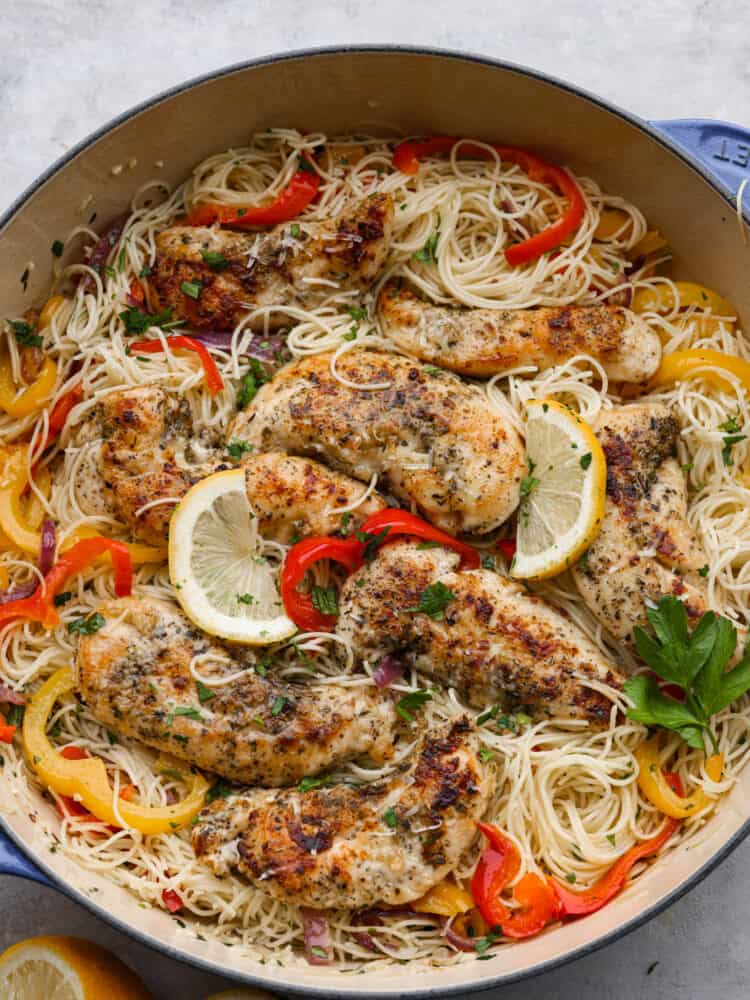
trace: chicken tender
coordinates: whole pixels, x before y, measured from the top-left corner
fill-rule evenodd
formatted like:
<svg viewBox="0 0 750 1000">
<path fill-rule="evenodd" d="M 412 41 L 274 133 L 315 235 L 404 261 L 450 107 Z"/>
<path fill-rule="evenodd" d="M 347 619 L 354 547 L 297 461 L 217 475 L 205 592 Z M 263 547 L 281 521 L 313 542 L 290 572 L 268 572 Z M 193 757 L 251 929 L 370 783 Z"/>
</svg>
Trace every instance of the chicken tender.
<svg viewBox="0 0 750 1000">
<path fill-rule="evenodd" d="M 345 473 L 366 482 L 376 473 L 383 488 L 408 504 L 414 504 L 430 522 L 451 533 L 491 531 L 505 521 L 518 505 L 521 479 L 527 474 L 523 445 L 512 425 L 492 408 L 480 390 L 447 373 L 430 371 L 407 358 L 363 349 L 338 358 L 335 369 L 347 380 L 357 385 L 385 383 L 388 389 L 354 389 L 331 373 L 331 354 L 312 356 L 288 364 L 260 390 L 249 407 L 236 418 L 229 435 L 246 440 L 262 451 L 277 450 L 319 457 Z"/>
<path fill-rule="evenodd" d="M 323 222 L 298 221 L 293 224 L 278 225 L 264 232 L 246 233 L 211 227 L 176 226 L 156 236 L 157 257 L 148 282 L 154 309 L 171 308 L 173 317 L 193 328 L 230 332 L 249 311 L 268 306 L 314 309 L 332 293 L 331 281 L 338 290 L 366 291 L 382 269 L 390 244 L 393 221 L 393 205 L 391 195 L 380 194 L 350 203 L 338 216 Z M 257 327 L 288 325 L 289 317 L 280 310 L 274 310 L 258 319 Z M 200 294 L 195 298 L 183 292 L 183 283 L 198 284 Z M 204 255 L 221 254 L 220 266 L 208 264 Z"/>
<path fill-rule="evenodd" d="M 383 332 L 404 352 L 423 361 L 432 363 L 466 376 L 486 377 L 502 373 L 519 365 L 535 365 L 542 371 L 579 354 L 590 355 L 602 364 L 611 380 L 642 383 L 653 375 L 661 361 L 660 339 L 639 316 L 624 308 L 603 304 L 545 307 L 511 310 L 454 307 L 435 304 L 420 298 L 405 286 L 392 282 L 384 287 L 379 296 L 378 311 Z"/>
<path fill-rule="evenodd" d="M 295 790 L 268 792 L 253 790 L 215 802 L 200 814 L 192 837 L 196 855 L 221 876 L 235 869 L 268 894 L 292 904 L 321 908 L 359 908 L 374 904 L 399 905 L 417 899 L 454 869 L 476 835 L 475 821 L 482 818 L 492 787 L 478 758 L 476 732 L 467 718 L 463 717 L 425 732 L 410 762 L 387 780 L 357 788 L 341 785 L 302 792 Z"/>
<path fill-rule="evenodd" d="M 589 683 L 620 689 L 624 679 L 586 636 L 562 613 L 510 580 L 488 570 L 458 570 L 459 556 L 446 549 L 420 550 L 414 542 L 401 542 L 383 546 L 372 563 L 346 580 L 340 595 L 337 634 L 351 642 L 357 655 L 374 664 L 387 654 L 394 654 L 416 670 L 458 690 L 473 707 L 484 708 L 498 703 L 505 711 L 524 706 L 538 715 L 583 719 L 595 726 L 608 724 L 613 702 Z M 427 613 L 419 605 L 440 595 L 447 599 Z"/>
<path fill-rule="evenodd" d="M 113 732 L 171 754 L 230 781 L 270 787 L 297 783 L 301 778 L 351 759 L 366 756 L 380 765 L 391 756 L 397 717 L 391 696 L 374 688 L 290 684 L 253 672 L 254 656 L 243 648 L 224 646 L 200 633 L 174 606 L 155 600 L 130 598 L 105 602 L 98 610 L 107 622 L 97 633 L 81 638 L 75 665 L 76 688 L 95 717 Z M 199 672 L 214 684 L 244 668 L 248 671 L 235 680 L 213 687 L 214 697 L 202 702 L 190 666 L 194 656 L 211 654 L 200 663 Z"/>
<path fill-rule="evenodd" d="M 572 571 L 579 591 L 598 620 L 616 639 L 631 643 L 634 625 L 647 626 L 646 601 L 654 602 L 667 593 L 683 599 L 692 624 L 707 610 L 705 583 L 698 573 L 708 560 L 687 520 L 687 493 L 685 477 L 676 460 L 676 440 L 679 429 L 676 417 L 665 404 L 643 402 L 603 412 L 595 428 L 607 460 L 607 500 L 601 532 Z"/>
<path fill-rule="evenodd" d="M 165 545 L 174 504 L 165 503 L 143 510 L 146 505 L 158 500 L 180 499 L 194 483 L 214 472 L 233 467 L 217 440 L 196 437 L 188 404 L 169 395 L 153 385 L 108 394 L 99 404 L 95 417 L 104 440 L 96 463 L 85 465 L 78 474 L 78 489 L 88 496 L 98 491 L 104 494 L 106 509 L 128 526 L 132 537 L 156 546 Z M 344 524 L 339 510 L 357 502 L 366 489 L 360 482 L 328 469 L 314 461 L 275 453 L 246 455 L 243 461 L 248 499 L 264 537 L 288 544 L 292 537 L 339 532 Z M 375 493 L 353 509 L 346 519 L 347 530 L 355 531 L 366 517 L 385 506 L 385 500 Z M 83 482 L 84 477 L 95 481 L 88 485 Z"/>
</svg>

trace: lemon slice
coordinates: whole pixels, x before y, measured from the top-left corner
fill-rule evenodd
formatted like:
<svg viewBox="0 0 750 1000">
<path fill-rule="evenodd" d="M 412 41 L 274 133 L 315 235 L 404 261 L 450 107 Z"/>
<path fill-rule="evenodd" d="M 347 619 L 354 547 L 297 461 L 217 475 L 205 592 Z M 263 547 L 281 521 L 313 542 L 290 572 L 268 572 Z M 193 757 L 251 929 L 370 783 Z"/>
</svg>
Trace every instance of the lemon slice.
<svg viewBox="0 0 750 1000">
<path fill-rule="evenodd" d="M 190 489 L 175 510 L 170 521 L 169 544 L 169 569 L 176 596 L 186 614 L 194 624 L 211 635 L 250 645 L 262 645 L 286 639 L 296 631 L 296 626 L 284 613 L 273 567 L 263 555 L 263 541 L 258 532 L 257 523 L 246 495 L 244 470 L 238 468 L 214 474 L 202 480 Z"/>
<path fill-rule="evenodd" d="M 590 426 L 567 407 L 553 400 L 530 400 L 527 406 L 526 446 L 529 473 L 522 485 L 522 497 L 518 512 L 517 547 L 511 570 L 512 577 L 524 579 L 544 579 L 562 572 L 586 550 L 599 532 L 604 514 L 606 494 L 606 460 L 600 444 Z"/>
<path fill-rule="evenodd" d="M 151 995 L 138 977 L 111 953 L 90 942 L 78 938 L 49 936 L 33 938 L 15 944 L 0 955 L 0 997 L 16 1000 L 98 1000 L 105 997 L 109 1000 L 149 1000 Z"/>
</svg>

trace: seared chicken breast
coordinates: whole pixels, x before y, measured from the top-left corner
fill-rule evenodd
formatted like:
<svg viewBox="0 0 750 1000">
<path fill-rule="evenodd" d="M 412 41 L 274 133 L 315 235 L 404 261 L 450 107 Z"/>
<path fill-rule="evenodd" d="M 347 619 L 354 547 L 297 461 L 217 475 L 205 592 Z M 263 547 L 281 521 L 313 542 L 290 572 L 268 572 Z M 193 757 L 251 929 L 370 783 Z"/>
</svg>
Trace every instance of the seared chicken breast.
<svg viewBox="0 0 750 1000">
<path fill-rule="evenodd" d="M 269 894 L 292 904 L 320 908 L 359 908 L 378 903 L 395 906 L 417 899 L 454 869 L 476 835 L 475 821 L 482 817 L 492 788 L 477 755 L 477 736 L 469 719 L 461 718 L 425 732 L 411 759 L 387 780 L 357 788 L 343 784 L 304 792 L 293 790 L 270 792 L 252 790 L 215 802 L 200 814 L 192 836 L 196 855 L 221 876 L 234 869 Z"/>
<path fill-rule="evenodd" d="M 157 256 L 149 280 L 152 307 L 158 309 L 172 308 L 173 317 L 196 329 L 231 331 L 249 311 L 267 306 L 313 309 L 335 290 L 367 290 L 383 266 L 390 244 L 393 219 L 392 196 L 380 194 L 350 203 L 337 217 L 323 222 L 299 221 L 276 226 L 264 232 L 246 233 L 211 227 L 175 226 L 156 236 Z M 258 327 L 288 325 L 290 318 L 281 311 L 272 311 L 258 320 Z M 184 282 L 197 283 L 200 291 L 196 298 L 183 292 Z M 221 255 L 218 266 L 207 263 L 205 255 Z"/>
<path fill-rule="evenodd" d="M 484 308 L 460 308 L 435 304 L 420 298 L 405 286 L 392 282 L 384 287 L 379 296 L 378 311 L 383 332 L 400 349 L 412 356 L 466 376 L 486 377 L 501 373 L 520 365 L 535 365 L 542 371 L 579 354 L 587 354 L 600 362 L 612 381 L 641 382 L 651 377 L 659 366 L 661 355 L 660 339 L 642 319 L 627 309 L 603 304 L 547 307 L 512 310 L 499 310 Z"/>
<path fill-rule="evenodd" d="M 386 654 L 393 654 L 426 675 L 457 689 L 471 705 L 481 709 L 496 704 L 507 710 L 524 706 L 538 715 L 583 719 L 594 725 L 607 725 L 613 702 L 595 687 L 605 684 L 620 689 L 624 679 L 591 642 L 565 615 L 512 581 L 488 570 L 458 570 L 459 556 L 441 547 L 422 551 L 414 542 L 399 542 L 382 546 L 373 562 L 346 580 L 339 598 L 340 615 L 335 631 L 352 644 L 357 655 L 375 664 Z"/>
<path fill-rule="evenodd" d="M 707 610 L 704 582 L 697 572 L 706 564 L 706 556 L 687 520 L 687 493 L 685 477 L 676 460 L 676 440 L 679 428 L 675 414 L 664 404 L 643 402 L 603 412 L 595 428 L 607 460 L 607 500 L 601 532 L 572 571 L 582 597 L 603 626 L 618 640 L 631 642 L 634 625 L 647 625 L 646 606 L 668 593 L 683 599 L 690 619 L 695 620 Z"/>
<path fill-rule="evenodd" d="M 115 733 L 164 751 L 232 781 L 264 786 L 287 785 L 349 759 L 366 756 L 380 764 L 391 756 L 397 717 L 391 696 L 373 688 L 287 684 L 253 671 L 254 655 L 242 647 L 228 648 L 202 634 L 174 607 L 156 600 L 127 598 L 103 603 L 98 610 L 107 622 L 97 633 L 81 639 L 75 665 L 76 689 L 94 716 Z M 211 685 L 215 696 L 202 702 L 190 666 L 195 656 L 202 656 L 197 670 Z M 225 684 L 218 683 L 245 667 L 247 672 Z"/>
<path fill-rule="evenodd" d="M 320 457 L 334 467 L 367 483 L 375 473 L 383 487 L 406 503 L 415 505 L 428 520 L 448 532 L 488 532 L 504 522 L 518 505 L 521 480 L 527 472 L 522 442 L 511 424 L 491 408 L 482 392 L 447 373 L 425 369 L 408 358 L 367 350 L 346 353 L 336 361 L 336 372 L 358 387 L 383 383 L 387 388 L 353 388 L 332 373 L 330 353 L 291 362 L 260 390 L 249 407 L 236 418 L 229 435 L 249 441 L 259 450 L 279 450 Z"/>
<path fill-rule="evenodd" d="M 77 485 L 88 496 L 99 490 L 104 496 L 106 508 L 129 527 L 132 537 L 154 545 L 163 545 L 168 537 L 169 522 L 175 505 L 168 502 L 143 510 L 150 502 L 181 498 L 193 484 L 213 472 L 232 467 L 227 454 L 215 440 L 202 442 L 195 434 L 187 401 L 170 396 L 154 385 L 110 393 L 99 403 L 95 416 L 103 442 L 96 463 L 85 464 L 79 472 Z M 342 529 L 341 509 L 356 503 L 366 490 L 363 484 L 311 460 L 274 453 L 245 455 L 243 462 L 248 499 L 264 537 L 286 543 L 294 537 L 312 534 L 330 534 Z M 376 493 L 353 509 L 346 519 L 347 530 L 356 530 L 364 518 L 385 506 L 385 501 Z M 96 480 L 90 487 L 81 481 L 85 478 Z"/>
</svg>

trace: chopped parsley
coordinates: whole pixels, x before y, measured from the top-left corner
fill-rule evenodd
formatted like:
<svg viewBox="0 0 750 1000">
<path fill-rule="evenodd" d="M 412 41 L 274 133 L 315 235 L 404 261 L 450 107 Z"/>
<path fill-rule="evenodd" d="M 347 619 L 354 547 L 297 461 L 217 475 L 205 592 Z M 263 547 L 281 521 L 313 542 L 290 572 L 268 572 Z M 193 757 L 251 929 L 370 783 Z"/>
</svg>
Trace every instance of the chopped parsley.
<svg viewBox="0 0 750 1000">
<path fill-rule="evenodd" d="M 253 604 L 255 600 L 254 596 L 248 592 L 243 594 L 237 594 L 237 601 L 241 604 L 249 606 Z"/>
<path fill-rule="evenodd" d="M 439 367 L 431 365 L 423 367 L 424 372 L 431 375 L 438 375 L 441 373 L 441 369 Z"/>
<path fill-rule="evenodd" d="M 237 403 L 238 409 L 243 409 L 249 405 L 255 397 L 261 386 L 271 380 L 270 377 L 257 359 L 250 359 L 250 369 L 242 378 L 237 395 Z"/>
<path fill-rule="evenodd" d="M 337 594 L 335 588 L 325 588 L 314 584 L 311 595 L 313 606 L 324 615 L 337 615 L 339 612 L 337 600 Z"/>
<path fill-rule="evenodd" d="M 201 250 L 201 256 L 210 269 L 217 272 L 222 270 L 228 266 L 228 262 L 222 253 L 204 250 Z"/>
<path fill-rule="evenodd" d="M 123 321 L 127 335 L 141 335 L 153 326 L 165 328 L 168 324 L 172 323 L 172 308 L 170 307 L 156 314 L 148 314 L 136 307 L 130 307 L 119 313 L 119 318 Z"/>
<path fill-rule="evenodd" d="M 56 607 L 60 607 L 67 603 L 72 597 L 72 592 L 68 591 L 64 591 L 54 596 L 53 602 Z"/>
<path fill-rule="evenodd" d="M 206 794 L 206 805 L 220 798 L 225 799 L 231 794 L 232 788 L 228 783 L 220 779 L 218 779 L 211 787 Z"/>
<path fill-rule="evenodd" d="M 353 326 L 347 333 L 342 334 L 342 339 L 346 341 L 354 341 L 357 337 L 357 327 Z"/>
<path fill-rule="evenodd" d="M 202 289 L 202 283 L 198 281 L 183 281 L 180 285 L 180 290 L 189 297 L 195 300 L 199 299 Z"/>
<path fill-rule="evenodd" d="M 230 457 L 235 461 L 240 461 L 244 454 L 253 452 L 254 447 L 251 443 L 241 440 L 234 440 L 227 445 L 226 450 Z"/>
<path fill-rule="evenodd" d="M 482 725 L 486 722 L 497 717 L 499 710 L 499 705 L 495 705 L 480 714 L 476 720 L 477 725 Z"/>
<path fill-rule="evenodd" d="M 21 346 L 28 346 L 37 347 L 42 346 L 43 339 L 35 333 L 31 325 L 23 321 L 9 321 L 9 324 L 13 330 L 17 343 Z"/>
<path fill-rule="evenodd" d="M 422 551 L 432 549 L 437 547 L 441 547 L 441 543 L 436 541 L 422 541 L 417 546 L 417 550 Z"/>
<path fill-rule="evenodd" d="M 355 537 L 359 541 L 365 546 L 363 557 L 366 563 L 372 562 L 379 548 L 383 543 L 390 530 L 390 527 L 386 527 L 376 534 L 364 531 L 358 530 Z"/>
<path fill-rule="evenodd" d="M 707 577 L 709 570 L 708 564 L 704 564 L 698 571 L 699 575 L 704 578 Z"/>
<path fill-rule="evenodd" d="M 613 848 L 616 844 L 616 839 L 614 834 L 611 833 L 606 835 L 606 838 Z"/>
<path fill-rule="evenodd" d="M 495 757 L 495 753 L 485 746 L 481 746 L 478 751 L 478 755 L 480 759 L 485 764 Z"/>
<path fill-rule="evenodd" d="M 592 453 L 588 452 L 581 457 L 580 461 L 580 465 L 583 470 L 586 470 L 590 467 L 592 459 Z"/>
<path fill-rule="evenodd" d="M 63 255 L 64 249 L 64 243 L 59 240 L 54 240 L 51 246 L 51 252 L 55 257 L 59 258 Z"/>
<path fill-rule="evenodd" d="M 398 823 L 398 817 L 393 807 L 389 807 L 383 815 L 383 819 L 387 826 L 393 829 L 397 827 Z"/>
<path fill-rule="evenodd" d="M 483 568 L 491 570 L 495 570 L 496 567 L 495 558 L 491 553 L 484 553 L 481 558 L 481 564 Z"/>
<path fill-rule="evenodd" d="M 476 940 L 474 945 L 475 949 L 480 956 L 486 952 L 494 942 L 498 940 L 502 932 L 491 929 L 486 936 Z"/>
<path fill-rule="evenodd" d="M 358 307 L 349 307 L 347 310 L 350 316 L 355 322 L 359 322 L 365 320 L 367 317 L 367 312 L 365 309 Z"/>
<path fill-rule="evenodd" d="M 271 715 L 274 717 L 278 716 L 284 708 L 287 702 L 287 697 L 279 695 L 275 699 L 271 708 Z"/>
<path fill-rule="evenodd" d="M 349 531 L 349 526 L 352 516 L 351 511 L 347 511 L 342 514 L 340 520 L 341 522 L 341 526 L 340 530 L 343 535 L 348 535 Z"/>
<path fill-rule="evenodd" d="M 22 724 L 25 712 L 25 706 L 21 705 L 9 705 L 5 713 L 6 723 L 10 726 L 14 726 L 18 727 Z"/>
<path fill-rule="evenodd" d="M 396 704 L 396 712 L 404 719 L 409 722 L 415 721 L 412 713 L 420 708 L 427 702 L 432 700 L 433 696 L 431 691 L 420 689 L 405 694 Z"/>
<path fill-rule="evenodd" d="M 424 589 L 416 606 L 405 609 L 407 612 L 424 613 L 436 621 L 443 620 L 445 607 L 457 596 L 440 580 Z"/>
<path fill-rule="evenodd" d="M 311 174 L 318 174 L 311 162 L 307 157 L 300 155 L 298 162 L 298 169 Z"/>
<path fill-rule="evenodd" d="M 565 877 L 566 881 L 572 884 L 576 883 L 576 874 L 573 872 L 568 872 Z"/>
<path fill-rule="evenodd" d="M 216 692 L 200 681 L 196 681 L 196 685 L 199 701 L 202 704 L 212 699 L 216 696 Z"/>
<path fill-rule="evenodd" d="M 532 475 L 536 467 L 536 462 L 529 456 L 527 456 L 527 462 L 529 475 L 523 479 L 520 485 L 520 495 L 523 497 L 529 496 L 539 484 L 540 480 Z"/>
<path fill-rule="evenodd" d="M 320 776 L 316 777 L 305 777 L 298 783 L 298 790 L 302 792 L 306 792 L 313 789 L 330 784 L 332 779 L 328 776 Z"/>
<path fill-rule="evenodd" d="M 83 616 L 68 623 L 67 627 L 67 631 L 72 634 L 85 635 L 92 635 L 99 631 L 106 623 L 106 619 L 100 613 L 96 612 L 88 616 Z"/>
<path fill-rule="evenodd" d="M 202 721 L 202 716 L 199 710 L 192 707 L 182 706 L 176 708 L 172 714 L 175 717 L 186 717 L 195 720 Z"/>
<path fill-rule="evenodd" d="M 299 237 L 300 233 L 300 228 L 299 224 L 295 222 L 291 225 L 290 230 L 290 235 L 295 239 Z"/>
<path fill-rule="evenodd" d="M 437 263 L 437 247 L 440 236 L 440 231 L 438 228 L 427 240 L 422 248 L 413 254 L 413 259 L 428 264 L 433 263 Z"/>
</svg>

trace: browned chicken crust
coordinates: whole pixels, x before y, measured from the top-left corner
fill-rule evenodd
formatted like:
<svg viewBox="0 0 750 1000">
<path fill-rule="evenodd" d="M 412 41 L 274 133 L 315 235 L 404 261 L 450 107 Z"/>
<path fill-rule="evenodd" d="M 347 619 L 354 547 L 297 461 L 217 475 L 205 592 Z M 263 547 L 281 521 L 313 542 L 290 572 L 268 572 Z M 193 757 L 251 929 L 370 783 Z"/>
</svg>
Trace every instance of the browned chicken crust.
<svg viewBox="0 0 750 1000">
<path fill-rule="evenodd" d="M 202 443 L 195 435 L 189 405 L 153 385 L 111 393 L 101 400 L 94 415 L 104 439 L 97 466 L 81 471 L 79 480 L 85 475 L 102 480 L 92 487 L 103 485 L 107 507 L 128 527 L 133 538 L 155 545 L 163 545 L 168 537 L 169 523 L 175 504 L 164 503 L 142 511 L 143 506 L 156 500 L 182 497 L 194 483 L 216 471 L 233 467 L 215 440 Z M 357 530 L 364 518 L 385 506 L 385 501 L 376 492 L 343 519 L 339 509 L 357 502 L 366 489 L 361 483 L 311 460 L 274 453 L 246 455 L 243 460 L 248 500 L 260 524 L 261 535 L 287 544 L 293 537 Z"/>
<path fill-rule="evenodd" d="M 290 684 L 250 671 L 254 658 L 240 647 L 223 646 L 197 629 L 175 608 L 158 600 L 130 598 L 105 602 L 98 609 L 107 622 L 97 633 L 81 639 L 75 664 L 76 688 L 94 716 L 116 734 L 139 741 L 234 782 L 266 786 L 291 784 L 341 762 L 364 755 L 381 764 L 391 756 L 397 717 L 391 696 L 372 688 Z M 202 703 L 190 666 L 193 657 L 210 652 L 229 662 L 201 662 L 198 673 L 216 681 L 246 667 L 249 672 L 225 685 L 213 687 L 214 697 Z"/>
<path fill-rule="evenodd" d="M 483 815 L 492 787 L 478 758 L 476 732 L 467 718 L 460 719 L 425 732 L 409 763 L 387 780 L 358 788 L 342 785 L 303 792 L 292 790 L 277 792 L 250 791 L 212 804 L 200 814 L 192 839 L 197 856 L 221 876 L 234 868 L 268 894 L 293 904 L 322 908 L 357 908 L 379 903 L 397 905 L 415 900 L 451 872 L 476 835 L 475 821 Z"/>
<path fill-rule="evenodd" d="M 526 474 L 524 451 L 519 436 L 509 422 L 493 410 L 482 392 L 446 372 L 429 371 L 408 358 L 362 349 L 338 358 L 335 369 L 354 385 L 387 383 L 388 389 L 353 389 L 331 373 L 331 354 L 316 355 L 287 364 L 259 392 L 249 407 L 237 416 L 229 435 L 249 441 L 258 449 L 319 456 L 334 467 L 367 483 L 375 473 L 382 487 L 406 503 L 414 503 L 425 518 L 448 532 L 489 532 L 508 518 L 518 504 L 521 478 Z"/>
<path fill-rule="evenodd" d="M 510 580 L 488 570 L 458 571 L 458 556 L 444 549 L 420 550 L 414 542 L 400 542 L 384 546 L 369 566 L 351 576 L 341 589 L 337 633 L 350 641 L 359 656 L 374 664 L 391 652 L 419 671 L 457 689 L 477 709 L 499 704 L 505 711 L 523 706 L 537 714 L 586 720 L 595 726 L 608 724 L 613 702 L 586 684 L 590 681 L 620 689 L 624 679 L 585 635 L 564 614 Z M 439 581 L 453 595 L 437 619 L 417 610 L 424 592 Z"/>
<path fill-rule="evenodd" d="M 591 355 L 602 364 L 610 378 L 617 381 L 640 382 L 649 379 L 659 366 L 661 355 L 660 339 L 639 316 L 621 307 L 602 304 L 548 307 L 512 310 L 502 310 L 437 305 L 420 298 L 407 287 L 391 281 L 380 291 L 378 311 L 383 331 L 398 347 L 410 355 L 466 376 L 485 377 L 501 373 L 519 365 L 535 365 L 542 371 L 579 354 Z"/>
<path fill-rule="evenodd" d="M 665 404 L 644 402 L 628 405 L 602 414 L 595 428 L 607 460 L 607 500 L 601 532 L 572 572 L 578 588 L 591 611 L 616 639 L 631 643 L 634 625 L 647 625 L 646 601 L 654 602 L 667 593 L 683 599 L 690 619 L 694 621 L 707 610 L 705 584 L 697 571 L 707 563 L 705 554 L 687 519 L 687 489 L 684 475 L 676 460 L 676 441 L 679 430 L 677 418 Z"/>
<path fill-rule="evenodd" d="M 241 233 L 225 229 L 178 226 L 163 231 L 156 236 L 157 256 L 149 281 L 152 306 L 157 309 L 172 308 L 173 317 L 196 329 L 231 331 L 250 310 L 266 306 L 291 306 L 312 310 L 332 293 L 331 281 L 336 281 L 338 290 L 355 289 L 362 292 L 369 288 L 383 266 L 390 244 L 393 220 L 393 205 L 391 195 L 379 194 L 350 203 L 336 218 L 322 222 L 299 221 L 280 225 L 260 233 Z M 267 317 L 270 327 L 288 324 L 289 318 L 282 311 L 272 311 Z M 181 290 L 184 283 L 200 283 L 197 299 Z M 211 267 L 202 254 L 220 254 L 226 263 Z M 265 327 L 264 317 L 257 326 Z"/>
</svg>

